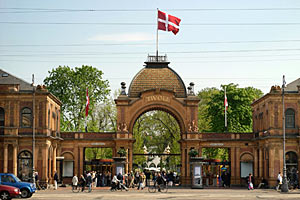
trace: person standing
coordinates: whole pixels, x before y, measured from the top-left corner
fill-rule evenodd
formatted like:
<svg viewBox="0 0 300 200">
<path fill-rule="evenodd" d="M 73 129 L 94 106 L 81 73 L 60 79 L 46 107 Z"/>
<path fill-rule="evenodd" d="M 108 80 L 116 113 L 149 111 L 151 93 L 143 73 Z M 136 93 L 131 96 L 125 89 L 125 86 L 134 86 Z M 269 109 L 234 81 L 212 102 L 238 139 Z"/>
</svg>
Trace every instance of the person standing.
<svg viewBox="0 0 300 200">
<path fill-rule="evenodd" d="M 277 180 L 278 184 L 276 188 L 277 192 L 281 187 L 282 183 L 282 179 L 281 172 L 279 172 L 278 175 Z"/>
<path fill-rule="evenodd" d="M 54 179 L 54 190 L 57 190 L 57 186 L 58 178 L 57 172 L 55 170 Z"/>
<path fill-rule="evenodd" d="M 75 187 L 77 190 L 78 184 L 78 178 L 76 174 L 75 174 L 72 179 L 72 186 L 73 190 Z"/>
</svg>

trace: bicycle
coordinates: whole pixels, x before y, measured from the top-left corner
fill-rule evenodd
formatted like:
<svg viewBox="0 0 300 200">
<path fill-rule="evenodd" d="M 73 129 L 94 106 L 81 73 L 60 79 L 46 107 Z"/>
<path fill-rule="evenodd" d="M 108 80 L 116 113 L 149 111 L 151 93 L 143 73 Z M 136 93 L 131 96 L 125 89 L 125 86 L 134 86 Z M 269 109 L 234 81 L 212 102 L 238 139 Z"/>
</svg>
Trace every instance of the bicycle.
<svg viewBox="0 0 300 200">
<path fill-rule="evenodd" d="M 168 186 L 166 182 L 161 183 L 163 184 L 158 185 L 156 181 L 155 181 L 153 185 L 151 187 L 151 183 L 149 187 L 148 185 L 148 189 L 149 193 L 155 193 L 157 189 L 159 191 L 157 192 L 166 193 L 167 193 L 168 189 Z"/>
</svg>

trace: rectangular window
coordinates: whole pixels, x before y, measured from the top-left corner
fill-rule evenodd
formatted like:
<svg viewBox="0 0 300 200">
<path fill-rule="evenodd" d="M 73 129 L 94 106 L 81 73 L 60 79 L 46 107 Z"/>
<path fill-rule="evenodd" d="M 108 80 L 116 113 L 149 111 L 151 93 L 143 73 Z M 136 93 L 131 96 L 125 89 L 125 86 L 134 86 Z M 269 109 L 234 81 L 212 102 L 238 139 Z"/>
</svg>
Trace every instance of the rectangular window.
<svg viewBox="0 0 300 200">
<path fill-rule="evenodd" d="M 245 178 L 248 177 L 250 173 L 253 174 L 253 163 L 251 162 L 241 162 L 241 178 Z"/>
<path fill-rule="evenodd" d="M 72 161 L 63 161 L 63 177 L 73 177 L 73 166 L 74 162 Z"/>
</svg>

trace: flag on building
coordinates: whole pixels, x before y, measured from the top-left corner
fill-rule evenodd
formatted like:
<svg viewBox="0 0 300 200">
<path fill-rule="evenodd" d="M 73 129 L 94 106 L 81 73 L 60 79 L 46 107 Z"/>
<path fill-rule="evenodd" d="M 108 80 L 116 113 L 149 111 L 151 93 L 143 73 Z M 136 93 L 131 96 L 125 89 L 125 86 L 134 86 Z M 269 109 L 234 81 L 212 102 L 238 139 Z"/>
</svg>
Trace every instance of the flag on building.
<svg viewBox="0 0 300 200">
<path fill-rule="evenodd" d="M 158 30 L 168 31 L 172 31 L 175 35 L 178 33 L 179 29 L 179 25 L 181 21 L 182 20 L 176 17 L 163 12 L 159 10 L 158 11 Z"/>
</svg>

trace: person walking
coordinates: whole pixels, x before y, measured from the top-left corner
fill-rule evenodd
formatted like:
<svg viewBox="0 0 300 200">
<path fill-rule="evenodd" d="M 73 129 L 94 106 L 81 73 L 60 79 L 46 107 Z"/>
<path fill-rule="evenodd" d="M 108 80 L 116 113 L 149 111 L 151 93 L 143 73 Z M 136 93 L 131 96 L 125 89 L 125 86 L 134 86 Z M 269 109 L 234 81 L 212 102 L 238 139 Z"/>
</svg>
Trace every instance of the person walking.
<svg viewBox="0 0 300 200">
<path fill-rule="evenodd" d="M 252 179 L 252 175 L 250 172 L 248 179 L 248 190 L 253 190 L 254 189 L 252 181 L 254 181 Z"/>
<path fill-rule="evenodd" d="M 276 187 L 277 192 L 281 187 L 282 183 L 282 179 L 281 172 L 278 173 L 277 181 L 278 185 Z"/>
<path fill-rule="evenodd" d="M 88 192 L 91 192 L 92 186 L 92 177 L 91 173 L 88 173 L 87 176 L 87 180 L 86 180 L 88 188 Z"/>
<path fill-rule="evenodd" d="M 82 193 L 85 189 L 86 183 L 86 178 L 85 180 L 84 175 L 81 175 L 80 178 L 79 182 L 82 188 Z"/>
<path fill-rule="evenodd" d="M 35 179 L 36 187 L 38 190 L 42 190 L 41 189 L 39 182 L 39 179 L 38 172 L 35 172 Z"/>
<path fill-rule="evenodd" d="M 57 190 L 58 176 L 56 171 L 55 170 L 54 179 L 54 190 Z"/>
<path fill-rule="evenodd" d="M 75 174 L 72 179 L 72 188 L 75 189 L 76 188 L 77 190 L 78 184 L 78 178 L 76 174 Z"/>
</svg>

